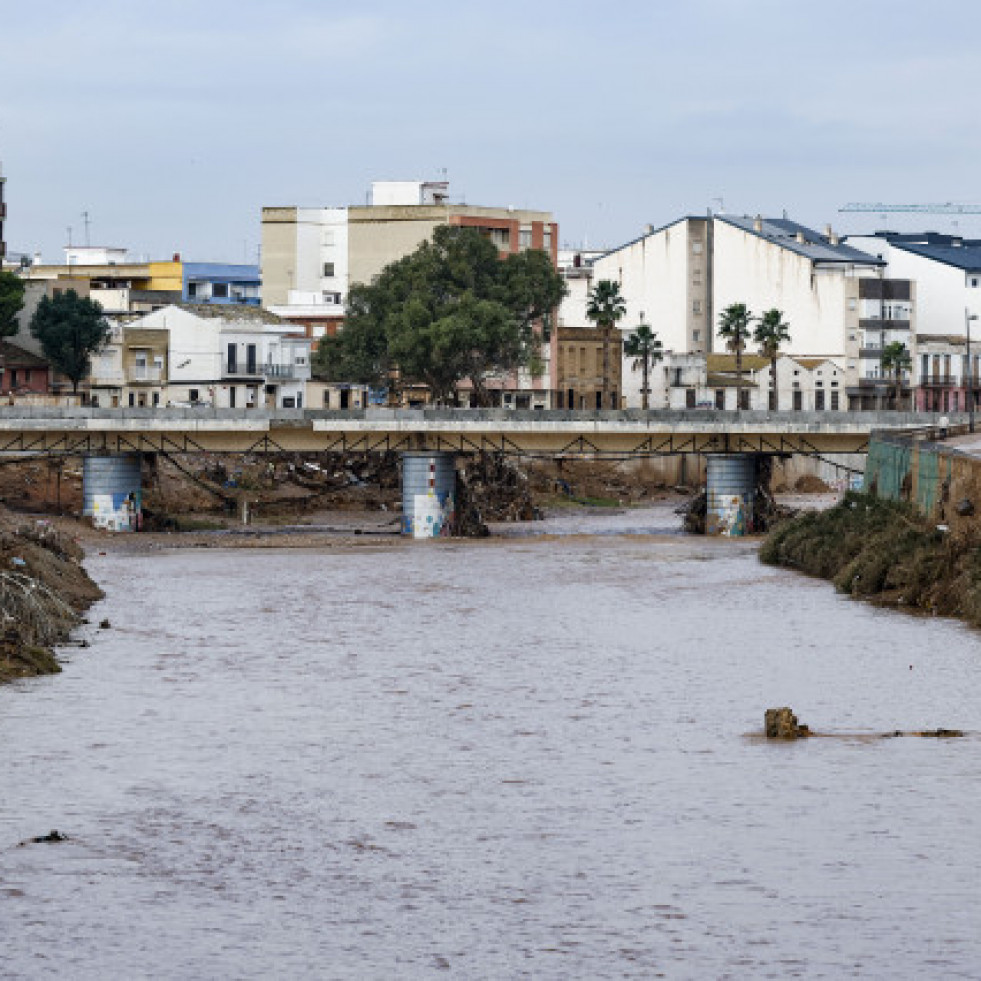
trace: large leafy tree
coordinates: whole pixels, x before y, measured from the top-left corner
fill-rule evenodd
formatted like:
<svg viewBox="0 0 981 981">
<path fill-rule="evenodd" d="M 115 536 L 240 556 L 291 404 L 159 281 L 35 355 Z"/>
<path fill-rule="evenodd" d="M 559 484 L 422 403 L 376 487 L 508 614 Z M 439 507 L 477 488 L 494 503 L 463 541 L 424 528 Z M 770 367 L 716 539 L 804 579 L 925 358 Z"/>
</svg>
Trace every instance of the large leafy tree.
<svg viewBox="0 0 981 981">
<path fill-rule="evenodd" d="M 603 362 L 602 385 L 602 400 L 604 405 L 608 404 L 610 392 L 610 350 L 613 330 L 626 313 L 626 303 L 620 292 L 619 282 L 608 280 L 599 280 L 587 295 L 587 317 L 603 332 L 602 341 Z"/>
<path fill-rule="evenodd" d="M 742 355 L 751 334 L 750 327 L 752 316 L 744 303 L 735 303 L 726 307 L 721 313 L 718 331 L 720 336 L 725 339 L 727 348 L 736 354 L 737 409 L 741 408 L 743 403 L 742 394 L 743 383 L 742 362 Z"/>
<path fill-rule="evenodd" d="M 11 272 L 0 270 L 0 340 L 17 334 L 19 327 L 17 316 L 22 308 L 25 286 L 24 281 Z"/>
<path fill-rule="evenodd" d="M 649 374 L 652 366 L 663 359 L 663 345 L 651 327 L 642 321 L 635 330 L 625 339 L 624 350 L 625 355 L 632 359 L 632 370 L 640 369 L 642 373 L 642 406 L 645 410 L 649 408 Z"/>
<path fill-rule="evenodd" d="M 315 362 L 318 374 L 329 379 L 374 383 L 386 382 L 396 369 L 400 383 L 425 383 L 436 401 L 451 401 L 460 382 L 468 379 L 479 404 L 488 402 L 488 378 L 536 365 L 540 343 L 533 324 L 546 318 L 560 302 L 566 287 L 544 252 L 533 250 L 500 258 L 497 248 L 475 229 L 441 225 L 416 251 L 388 265 L 371 284 L 356 284 L 350 291 L 345 324 L 338 336 L 321 340 Z"/>
<path fill-rule="evenodd" d="M 55 368 L 72 381 L 73 391 L 77 393 L 80 381 L 88 375 L 91 365 L 91 354 L 101 349 L 109 339 L 110 329 L 100 305 L 88 298 L 79 297 L 75 290 L 69 289 L 51 298 L 42 297 L 30 324 L 30 332 L 40 343 L 44 354 Z"/>
<path fill-rule="evenodd" d="M 783 313 L 775 307 L 764 312 L 758 320 L 753 333 L 753 340 L 758 346 L 762 356 L 769 358 L 771 365 L 772 389 L 770 393 L 769 406 L 772 411 L 776 411 L 779 405 L 777 383 L 777 358 L 782 345 L 790 341 L 789 324 L 783 321 Z"/>
<path fill-rule="evenodd" d="M 898 409 L 900 405 L 902 378 L 903 371 L 908 370 L 911 366 L 911 356 L 904 343 L 900 341 L 893 341 L 885 346 L 881 355 L 881 361 L 883 372 L 892 374 L 894 385 L 894 408 Z"/>
</svg>

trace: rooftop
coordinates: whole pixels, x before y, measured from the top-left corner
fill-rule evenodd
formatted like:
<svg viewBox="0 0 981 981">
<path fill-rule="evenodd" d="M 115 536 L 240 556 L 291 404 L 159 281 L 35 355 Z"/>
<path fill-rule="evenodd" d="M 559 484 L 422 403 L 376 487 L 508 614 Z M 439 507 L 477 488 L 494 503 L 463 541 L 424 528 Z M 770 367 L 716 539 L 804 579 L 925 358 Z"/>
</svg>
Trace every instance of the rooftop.
<svg viewBox="0 0 981 981">
<path fill-rule="evenodd" d="M 834 236 L 829 237 L 788 218 L 772 219 L 746 216 L 716 215 L 718 220 L 765 239 L 781 247 L 819 263 L 842 263 L 881 266 L 885 265 L 883 260 L 841 242 Z"/>
<path fill-rule="evenodd" d="M 981 271 L 981 239 L 965 239 L 961 237 L 933 232 L 914 234 L 886 232 L 878 232 L 874 237 L 882 238 L 892 246 L 922 257 L 968 271 Z"/>
</svg>

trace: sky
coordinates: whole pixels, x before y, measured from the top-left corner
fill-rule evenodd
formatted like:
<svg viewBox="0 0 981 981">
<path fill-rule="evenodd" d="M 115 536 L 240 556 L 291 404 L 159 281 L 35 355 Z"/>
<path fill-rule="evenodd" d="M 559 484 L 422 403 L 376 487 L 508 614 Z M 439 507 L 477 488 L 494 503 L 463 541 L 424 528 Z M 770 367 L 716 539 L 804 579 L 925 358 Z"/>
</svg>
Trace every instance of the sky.
<svg viewBox="0 0 981 981">
<path fill-rule="evenodd" d="M 134 0 L 0 2 L 0 158 L 7 181 L 7 249 L 59 261 L 68 238 L 85 245 L 85 211 L 91 244 L 128 247 L 137 256 L 256 262 L 263 205 L 363 205 L 371 180 L 447 178 L 452 199 L 479 205 L 529 207 L 553 212 L 564 245 L 609 248 L 681 216 L 713 210 L 794 218 L 814 226 L 857 232 L 884 226 L 881 216 L 837 213 L 849 201 L 981 203 L 978 111 L 981 5 L 974 0 L 623 0 L 532 0 L 466 4 L 439 1 L 336 3 L 331 0 L 173 0 L 166 4 Z M 887 227 L 981 234 L 981 218 L 890 216 Z"/>
</svg>

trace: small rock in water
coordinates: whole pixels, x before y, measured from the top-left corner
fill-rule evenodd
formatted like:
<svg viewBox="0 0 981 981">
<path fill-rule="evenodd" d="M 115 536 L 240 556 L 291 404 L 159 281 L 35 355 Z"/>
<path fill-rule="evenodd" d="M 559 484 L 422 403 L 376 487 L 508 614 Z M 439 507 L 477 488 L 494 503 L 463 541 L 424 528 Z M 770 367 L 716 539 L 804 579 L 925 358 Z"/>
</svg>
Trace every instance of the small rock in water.
<svg viewBox="0 0 981 981">
<path fill-rule="evenodd" d="M 110 629 L 111 625 L 110 620 L 107 618 L 101 620 L 98 628 L 103 630 Z"/>
<path fill-rule="evenodd" d="M 808 726 L 800 724 L 792 710 L 788 707 L 766 709 L 765 716 L 765 734 L 767 738 L 782 739 L 795 739 L 810 735 L 810 731 Z"/>
</svg>

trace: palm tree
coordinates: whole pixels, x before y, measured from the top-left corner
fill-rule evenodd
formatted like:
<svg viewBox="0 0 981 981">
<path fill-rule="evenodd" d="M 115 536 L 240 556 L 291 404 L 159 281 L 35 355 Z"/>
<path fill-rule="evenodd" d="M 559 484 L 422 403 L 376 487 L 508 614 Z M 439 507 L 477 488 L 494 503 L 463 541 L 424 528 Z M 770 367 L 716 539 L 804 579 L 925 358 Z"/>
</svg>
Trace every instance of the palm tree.
<svg viewBox="0 0 981 981">
<path fill-rule="evenodd" d="M 881 361 L 883 372 L 893 372 L 894 387 L 894 409 L 899 409 L 902 379 L 902 372 L 911 367 L 911 357 L 904 343 L 900 341 L 893 341 L 885 346 L 881 355 Z"/>
<path fill-rule="evenodd" d="M 646 411 L 649 407 L 649 373 L 652 366 L 663 359 L 663 348 L 661 342 L 648 324 L 644 323 L 641 315 L 641 321 L 633 333 L 626 338 L 624 346 L 624 354 L 628 357 L 633 358 L 632 370 L 642 369 L 642 406 Z"/>
<path fill-rule="evenodd" d="M 720 336 L 726 339 L 728 349 L 736 354 L 737 393 L 737 411 L 742 405 L 742 354 L 750 335 L 750 323 L 752 316 L 744 303 L 734 303 L 725 308 L 721 314 L 718 331 Z"/>
<path fill-rule="evenodd" d="M 777 358 L 781 345 L 791 340 L 788 329 L 790 325 L 782 321 L 783 314 L 780 310 L 773 308 L 764 312 L 758 320 L 753 335 L 754 342 L 758 344 L 761 355 L 770 359 L 771 367 L 772 390 L 769 399 L 769 407 L 771 411 L 776 411 L 779 407 L 777 384 Z"/>
<path fill-rule="evenodd" d="M 616 324 L 626 314 L 626 303 L 620 292 L 619 283 L 609 280 L 599 280 L 590 291 L 587 298 L 587 317 L 603 331 L 603 357 L 602 400 L 605 405 L 609 399 L 610 377 L 610 344 L 612 331 Z"/>
</svg>

